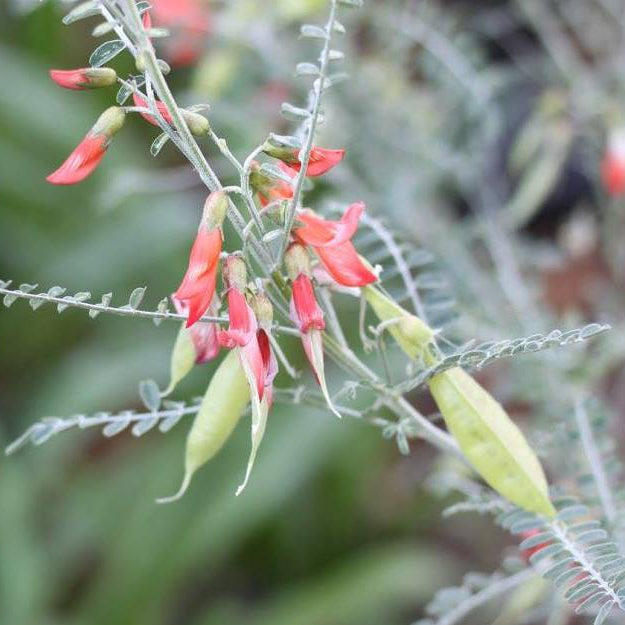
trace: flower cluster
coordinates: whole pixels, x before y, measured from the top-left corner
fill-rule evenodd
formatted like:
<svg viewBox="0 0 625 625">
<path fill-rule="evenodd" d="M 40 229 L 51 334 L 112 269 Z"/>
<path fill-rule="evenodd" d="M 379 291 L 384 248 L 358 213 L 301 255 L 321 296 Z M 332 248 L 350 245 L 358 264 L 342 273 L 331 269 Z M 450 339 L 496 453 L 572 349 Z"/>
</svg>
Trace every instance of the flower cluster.
<svg viewBox="0 0 625 625">
<path fill-rule="evenodd" d="M 333 405 L 326 384 L 323 349 L 324 315 L 316 297 L 313 262 L 317 260 L 326 279 L 336 286 L 355 288 L 374 283 L 378 278 L 359 257 L 351 240 L 356 231 L 365 206 L 361 202 L 349 206 L 339 221 L 326 220 L 309 209 L 299 210 L 284 261 L 291 288 L 290 317 L 300 334 L 304 351 L 330 409 L 340 416 Z M 239 253 L 226 254 L 223 264 L 223 296 L 227 304 L 229 324 L 227 329 L 219 328 L 211 337 L 212 344 L 211 355 L 221 348 L 236 350 L 249 386 L 253 420 L 263 430 L 272 403 L 273 381 L 278 371 L 278 365 L 270 341 L 273 321 L 273 307 L 267 295 L 254 283 L 248 281 L 246 261 Z M 190 255 L 187 271 L 174 297 L 184 305 L 187 315 L 186 327 L 192 329 L 198 325 L 205 328 L 218 325 L 201 320 L 216 298 L 218 270 L 223 246 L 222 226 L 228 209 L 228 197 L 220 190 L 209 195 Z M 292 186 L 265 176 L 257 164 L 250 173 L 250 179 L 262 206 L 277 198 L 283 199 L 292 197 Z M 314 147 L 307 171 L 307 176 L 319 176 L 333 168 L 344 156 L 344 150 L 328 150 Z M 280 155 L 282 170 L 296 174 L 301 168 L 298 151 Z M 206 352 L 205 333 L 190 336 L 196 345 L 194 352 L 198 354 Z M 247 481 L 260 438 L 253 435 L 253 451 L 243 487 Z M 228 393 L 228 389 L 219 389 L 223 393 Z"/>
</svg>

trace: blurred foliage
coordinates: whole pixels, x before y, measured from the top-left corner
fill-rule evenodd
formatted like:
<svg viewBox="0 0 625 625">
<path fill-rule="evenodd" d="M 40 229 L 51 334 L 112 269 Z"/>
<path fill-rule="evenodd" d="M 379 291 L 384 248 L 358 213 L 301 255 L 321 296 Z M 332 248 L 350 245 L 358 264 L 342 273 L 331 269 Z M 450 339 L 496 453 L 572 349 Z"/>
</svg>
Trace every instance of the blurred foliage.
<svg viewBox="0 0 625 625">
<path fill-rule="evenodd" d="M 466 569 L 496 569 L 507 538 L 473 516 L 439 521 L 443 502 L 425 487 L 434 455 L 419 442 L 405 458 L 373 428 L 300 407 L 276 406 L 251 486 L 239 499 L 232 495 L 244 469 L 248 434 L 242 427 L 221 455 L 199 474 L 187 497 L 177 506 L 157 507 L 153 499 L 171 491 L 179 479 L 185 423 L 168 433 L 104 440 L 97 434 L 74 432 L 2 462 L 0 476 L 0 624 L 210 625 L 214 623 L 325 625 L 397 625 L 411 622 L 438 587 L 459 582 Z M 608 317 L 622 336 L 622 257 L 608 251 L 622 248 L 623 200 L 607 200 L 598 182 L 598 165 L 605 135 L 619 122 L 624 82 L 612 66 L 617 54 L 597 48 L 597 33 L 574 21 L 564 26 L 569 40 L 564 49 L 549 47 L 523 9 L 534 2 L 423 2 L 418 5 L 370 0 L 352 20 L 344 44 L 351 81 L 326 100 L 328 124 L 322 128 L 320 143 L 348 148 L 349 157 L 333 176 L 332 196 L 347 201 L 362 199 L 439 257 L 462 312 L 451 332 L 459 337 L 495 340 L 550 330 L 556 324 Z M 57 4 L 8 0 L 0 10 L 0 278 L 124 295 L 140 284 L 148 287 L 147 300 L 154 305 L 177 286 L 202 202 L 202 190 L 170 145 L 155 162 L 147 152 L 156 130 L 135 118 L 115 141 L 98 173 L 78 187 L 52 188 L 43 181 L 83 135 L 113 94 L 65 92 L 47 79 L 47 68 L 82 65 L 93 46 L 88 23 L 63 28 Z M 176 326 L 102 316 L 94 321 L 81 311 L 32 310 L 19 301 L 0 314 L 0 442 L 7 442 L 41 416 L 139 407 L 136 382 L 149 376 L 164 382 Z M 237 154 L 245 154 L 271 131 L 287 128 L 276 112 L 290 93 L 304 94 L 292 77 L 295 63 L 312 56 L 307 43 L 297 40 L 298 21 L 320 19 L 327 4 L 320 0 L 257 2 L 240 0 L 214 4 L 215 26 L 198 67 L 174 70 L 171 81 L 182 102 L 210 101 L 212 125 Z M 522 359 L 488 381 L 524 417 L 532 400 L 544 418 L 566 410 L 568 385 L 556 405 L 544 403 L 556 381 Z M 621 348 L 613 338 L 601 342 L 600 358 L 548 356 L 549 368 L 587 375 L 616 411 L 623 410 Z M 493 211 L 503 215 L 515 256 L 529 287 L 518 293 L 499 257 L 488 263 L 488 219 Z M 181 388 L 181 397 L 201 393 L 212 369 L 201 366 Z M 205 147 L 226 183 L 230 171 L 211 145 Z M 563 13 L 603 27 L 603 13 L 584 17 L 579 9 Z M 323 180 L 309 199 L 322 202 L 331 183 Z M 554 474 L 561 465 L 555 452 L 549 459 Z M 128 72 L 131 62 L 122 56 L 115 63 Z"/>
</svg>

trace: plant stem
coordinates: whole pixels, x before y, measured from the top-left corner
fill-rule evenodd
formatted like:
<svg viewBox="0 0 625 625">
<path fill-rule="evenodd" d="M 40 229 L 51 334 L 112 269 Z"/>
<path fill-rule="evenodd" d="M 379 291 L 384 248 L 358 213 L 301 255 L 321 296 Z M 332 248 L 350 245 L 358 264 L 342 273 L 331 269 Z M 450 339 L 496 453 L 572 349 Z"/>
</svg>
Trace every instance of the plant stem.
<svg viewBox="0 0 625 625">
<path fill-rule="evenodd" d="M 330 44 L 336 18 L 337 6 L 337 0 L 331 0 L 330 14 L 325 29 L 326 37 L 321 56 L 320 72 L 316 80 L 317 88 L 313 88 L 314 94 L 314 99 L 308 125 L 306 142 L 299 154 L 301 168 L 298 174 L 288 212 L 285 219 L 285 234 L 277 261 L 277 267 L 281 265 L 285 253 L 288 246 L 290 234 L 301 198 L 302 189 L 309 163 L 315 132 L 319 117 L 321 101 L 325 88 L 325 84 L 330 58 Z"/>
</svg>

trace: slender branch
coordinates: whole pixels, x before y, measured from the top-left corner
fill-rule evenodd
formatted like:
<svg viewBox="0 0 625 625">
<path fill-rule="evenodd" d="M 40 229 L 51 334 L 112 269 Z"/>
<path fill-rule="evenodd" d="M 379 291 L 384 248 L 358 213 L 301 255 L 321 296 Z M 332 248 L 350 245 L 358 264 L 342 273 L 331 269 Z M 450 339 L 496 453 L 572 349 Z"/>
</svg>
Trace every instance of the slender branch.
<svg viewBox="0 0 625 625">
<path fill-rule="evenodd" d="M 149 311 L 132 308 L 128 305 L 120 307 L 109 306 L 102 303 L 97 304 L 75 299 L 70 296 L 53 296 L 46 293 L 32 293 L 18 289 L 11 289 L 4 287 L 0 289 L 0 295 L 46 303 L 56 304 L 65 307 L 77 308 L 87 310 L 94 314 L 105 313 L 136 318 L 152 319 L 154 321 L 168 320 L 185 321 L 188 316 L 167 311 Z M 198 321 L 217 323 L 228 323 L 228 316 L 215 316 L 205 315 Z M 273 329 L 278 332 L 295 336 L 299 336 L 299 332 L 295 328 L 279 325 L 275 325 Z"/>
<path fill-rule="evenodd" d="M 146 73 L 153 83 L 160 98 L 166 106 L 172 117 L 173 124 L 180 135 L 184 146 L 184 153 L 191 156 L 191 160 L 203 181 L 210 190 L 214 191 L 222 189 L 222 184 L 210 165 L 189 129 L 157 61 L 154 49 L 146 33 L 142 27 L 140 15 L 135 0 L 126 0 L 128 15 L 137 34 L 137 42 L 138 54 L 145 64 Z M 249 236 L 248 241 L 261 267 L 267 267 L 273 260 L 264 247 L 253 236 Z M 230 200 L 229 218 L 242 240 L 244 240 L 243 233 L 246 225 L 235 204 Z"/>
<path fill-rule="evenodd" d="M 330 59 L 330 44 L 336 20 L 337 6 L 337 0 L 331 0 L 331 5 L 329 17 L 325 27 L 325 43 L 320 57 L 321 61 L 320 70 L 315 83 L 317 87 L 313 88 L 314 96 L 307 132 L 306 140 L 299 154 L 301 167 L 296 179 L 293 194 L 285 220 L 285 228 L 284 237 L 276 265 L 280 266 L 289 243 L 290 233 L 293 227 L 297 210 L 301 199 L 301 195 L 313 145 L 315 132 L 318 122 L 322 97 L 325 90 L 325 85 Z"/>
<path fill-rule="evenodd" d="M 482 590 L 472 595 L 442 617 L 436 621 L 436 625 L 455 625 L 463 620 L 470 612 L 494 599 L 503 595 L 533 578 L 537 574 L 531 569 L 524 569 L 517 573 L 501 579 L 491 584 Z"/>
<path fill-rule="evenodd" d="M 617 512 L 613 495 L 602 459 L 596 443 L 583 400 L 578 400 L 575 405 L 575 416 L 582 446 L 590 469 L 597 488 L 597 492 L 607 520 L 611 526 L 616 518 Z"/>
</svg>

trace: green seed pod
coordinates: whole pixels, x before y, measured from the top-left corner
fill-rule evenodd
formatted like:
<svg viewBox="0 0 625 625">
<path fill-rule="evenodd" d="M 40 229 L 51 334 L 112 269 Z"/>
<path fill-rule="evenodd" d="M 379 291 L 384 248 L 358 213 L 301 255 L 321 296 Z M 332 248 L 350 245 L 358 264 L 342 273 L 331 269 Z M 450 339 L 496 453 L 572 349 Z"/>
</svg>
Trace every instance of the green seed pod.
<svg viewBox="0 0 625 625">
<path fill-rule="evenodd" d="M 400 348 L 412 359 L 424 356 L 434 334 L 434 330 L 417 317 L 409 313 L 381 291 L 378 287 L 369 285 L 362 288 L 365 298 L 381 322 L 389 322 L 387 329 L 397 342 Z"/>
<path fill-rule="evenodd" d="M 462 452 L 479 475 L 496 491 L 520 507 L 533 512 L 551 517 L 556 514 L 548 495 L 548 486 L 541 464 L 520 430 L 497 401 L 477 382 L 461 368 L 454 368 L 433 377 L 429 382 L 430 390 L 451 434 L 458 443 Z M 365 298 L 381 321 L 390 323 L 387 328 L 403 351 L 412 359 L 422 358 L 429 367 L 435 365 L 439 358 L 430 344 L 435 332 L 421 320 L 407 312 L 375 286 L 369 286 L 362 288 Z"/>
<path fill-rule="evenodd" d="M 191 336 L 191 331 L 182 324 L 176 339 L 172 352 L 170 366 L 170 381 L 168 387 L 162 394 L 163 397 L 167 396 L 174 390 L 177 385 L 193 368 L 196 362 L 197 352 Z"/>
<path fill-rule="evenodd" d="M 532 512 L 550 517 L 555 516 L 555 510 L 549 499 L 547 482 L 541 464 L 518 427 L 514 424 L 500 404 L 478 383 L 461 368 L 453 368 L 434 377 L 429 381 L 429 388 L 440 410 L 448 429 L 457 441 L 462 451 L 475 469 L 492 488 L 518 506 Z"/>
<path fill-rule="evenodd" d="M 181 112 L 191 133 L 195 136 L 200 137 L 207 135 L 209 133 L 210 127 L 209 121 L 204 116 L 184 109 L 182 109 Z"/>
<path fill-rule="evenodd" d="M 232 433 L 250 400 L 250 392 L 245 373 L 241 365 L 237 350 L 232 350 L 226 356 L 213 375 L 187 438 L 185 458 L 185 472 L 183 481 L 179 492 L 173 496 L 159 499 L 157 503 L 169 503 L 182 497 L 186 491 L 195 472 L 218 453 Z"/>
</svg>

